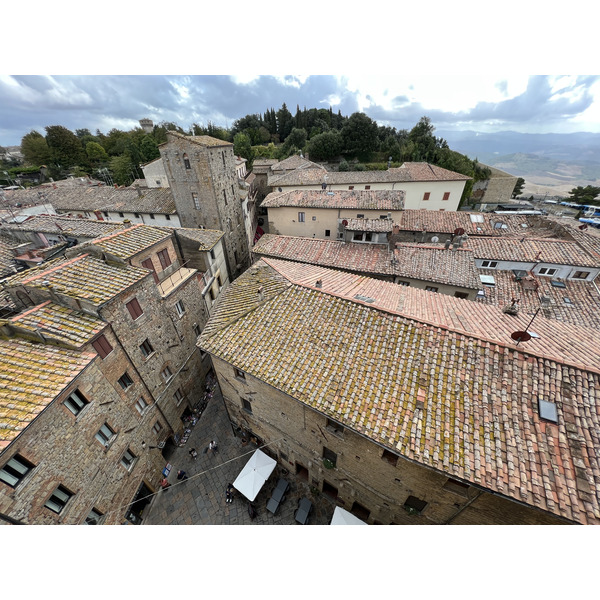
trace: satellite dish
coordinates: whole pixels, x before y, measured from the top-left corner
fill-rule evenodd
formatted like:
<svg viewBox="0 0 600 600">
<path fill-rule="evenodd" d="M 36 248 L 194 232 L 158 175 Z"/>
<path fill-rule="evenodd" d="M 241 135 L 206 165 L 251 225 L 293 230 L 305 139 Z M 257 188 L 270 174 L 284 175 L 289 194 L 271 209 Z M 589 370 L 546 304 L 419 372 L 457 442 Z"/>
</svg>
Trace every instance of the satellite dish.
<svg viewBox="0 0 600 600">
<path fill-rule="evenodd" d="M 343 221 L 342 219 L 342 224 L 345 228 L 348 224 L 348 221 L 345 219 Z"/>
<path fill-rule="evenodd" d="M 438 236 L 434 236 L 431 238 L 431 242 L 435 243 L 439 242 L 439 238 Z"/>
<path fill-rule="evenodd" d="M 456 228 L 454 231 L 454 236 L 462 236 L 465 232 L 466 231 L 462 228 Z"/>
<path fill-rule="evenodd" d="M 528 332 L 524 331 L 516 331 L 511 334 L 511 338 L 516 341 L 519 342 L 525 342 L 530 340 L 531 336 Z"/>
</svg>

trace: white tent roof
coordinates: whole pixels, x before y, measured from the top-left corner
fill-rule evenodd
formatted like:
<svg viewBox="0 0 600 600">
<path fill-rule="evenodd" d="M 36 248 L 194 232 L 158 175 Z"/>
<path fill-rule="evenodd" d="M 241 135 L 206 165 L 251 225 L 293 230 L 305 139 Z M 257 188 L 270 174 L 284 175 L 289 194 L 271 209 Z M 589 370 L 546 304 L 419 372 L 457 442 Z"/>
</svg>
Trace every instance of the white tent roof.
<svg viewBox="0 0 600 600">
<path fill-rule="evenodd" d="M 340 507 L 336 507 L 331 521 L 330 525 L 368 525 L 364 521 L 360 520 L 351 513 Z"/>
<path fill-rule="evenodd" d="M 255 499 L 258 493 L 278 463 L 260 450 L 256 450 L 248 462 L 233 483 L 233 486 L 251 501 Z"/>
</svg>

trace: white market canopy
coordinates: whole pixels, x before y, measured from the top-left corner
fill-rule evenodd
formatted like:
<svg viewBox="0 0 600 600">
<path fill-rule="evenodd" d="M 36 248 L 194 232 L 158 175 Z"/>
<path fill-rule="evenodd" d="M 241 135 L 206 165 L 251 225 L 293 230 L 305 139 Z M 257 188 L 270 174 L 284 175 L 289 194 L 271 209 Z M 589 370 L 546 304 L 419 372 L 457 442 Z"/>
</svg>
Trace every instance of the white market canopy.
<svg viewBox="0 0 600 600">
<path fill-rule="evenodd" d="M 368 525 L 364 521 L 360 520 L 351 513 L 340 507 L 336 507 L 331 521 L 330 525 Z"/>
<path fill-rule="evenodd" d="M 251 501 L 254 500 L 262 487 L 275 468 L 277 462 L 268 456 L 260 450 L 256 450 L 252 456 L 233 483 L 233 486 L 247 498 Z"/>
</svg>

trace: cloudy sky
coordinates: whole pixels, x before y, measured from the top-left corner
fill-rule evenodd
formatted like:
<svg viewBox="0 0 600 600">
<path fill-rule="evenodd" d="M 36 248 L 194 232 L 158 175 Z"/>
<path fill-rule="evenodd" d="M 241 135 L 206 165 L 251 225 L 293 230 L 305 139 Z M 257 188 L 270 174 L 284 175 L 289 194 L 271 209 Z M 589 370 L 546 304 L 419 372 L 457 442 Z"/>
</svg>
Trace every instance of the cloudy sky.
<svg viewBox="0 0 600 600">
<path fill-rule="evenodd" d="M 24 45 L 21 29 L 4 30 L 4 48 L 16 48 L 1 70 L 14 73 L 0 75 L 0 145 L 16 145 L 27 132 L 53 125 L 94 130 L 129 129 L 137 126 L 139 118 L 176 122 L 186 130 L 193 123 L 228 126 L 244 115 L 280 107 L 284 101 L 292 113 L 299 108 L 325 107 L 348 115 L 361 110 L 381 124 L 408 129 L 426 114 L 439 132 L 466 130 L 489 132 L 510 130 L 535 133 L 600 132 L 600 76 L 572 74 L 593 72 L 595 51 L 586 53 L 587 36 L 579 36 L 576 44 L 582 54 L 573 59 L 558 35 L 581 23 L 577 5 L 589 11 L 583 0 L 571 0 L 570 9 L 552 20 L 548 8 L 538 13 L 520 0 L 504 0 L 503 8 L 488 16 L 477 1 L 463 0 L 442 3 L 432 0 L 422 9 L 381 0 L 376 11 L 340 11 L 337 5 L 308 0 L 285 13 L 276 0 L 256 0 L 251 4 L 231 0 L 226 11 L 218 5 L 179 0 L 176 13 L 156 14 L 149 6 L 104 0 L 102 12 L 72 16 L 27 20 L 28 39 L 37 39 L 37 46 Z M 71 4 L 65 0 L 57 0 L 57 6 Z M 14 19 L 23 18 L 17 7 Z"/>
</svg>

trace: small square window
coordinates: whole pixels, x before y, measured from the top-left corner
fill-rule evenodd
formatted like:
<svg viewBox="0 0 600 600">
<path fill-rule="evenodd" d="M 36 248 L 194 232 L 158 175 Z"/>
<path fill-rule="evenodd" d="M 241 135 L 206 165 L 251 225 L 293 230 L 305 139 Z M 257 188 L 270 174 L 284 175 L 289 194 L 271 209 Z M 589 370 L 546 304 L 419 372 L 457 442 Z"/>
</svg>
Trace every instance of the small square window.
<svg viewBox="0 0 600 600">
<path fill-rule="evenodd" d="M 182 388 L 178 388 L 174 394 L 173 396 L 177 406 L 179 406 L 183 400 L 184 399 L 184 395 L 181 389 Z"/>
<path fill-rule="evenodd" d="M 131 316 L 133 320 L 137 319 L 143 314 L 143 310 L 142 310 L 140 305 L 136 298 L 134 298 L 125 305 Z"/>
<path fill-rule="evenodd" d="M 154 433 L 154 434 L 158 435 L 163 428 L 161 424 L 157 421 L 153 426 L 152 430 Z"/>
<path fill-rule="evenodd" d="M 348 188 L 348 190 L 354 190 L 354 185 L 349 185 Z"/>
<path fill-rule="evenodd" d="M 443 196 L 442 200 L 445 201 L 449 200 L 450 194 L 450 192 L 445 192 L 443 195 Z"/>
<path fill-rule="evenodd" d="M 323 456 L 324 464 L 330 463 L 328 464 L 332 467 L 335 467 L 337 463 L 337 454 L 329 449 L 325 447 L 323 447 Z"/>
<path fill-rule="evenodd" d="M 132 453 L 130 449 L 128 449 L 124 454 L 121 459 L 120 464 L 124 467 L 129 471 L 131 471 L 137 460 L 137 457 Z"/>
<path fill-rule="evenodd" d="M 201 329 L 199 325 L 198 324 L 194 324 L 193 326 L 193 330 L 196 337 L 198 337 L 201 333 Z"/>
<path fill-rule="evenodd" d="M 424 201 L 428 201 L 430 198 L 430 192 L 425 192 L 423 198 Z"/>
<path fill-rule="evenodd" d="M 136 408 L 140 414 L 141 415 L 142 415 L 149 405 L 143 397 L 140 397 L 136 403 Z"/>
<path fill-rule="evenodd" d="M 65 407 L 69 409 L 74 415 L 78 415 L 89 402 L 88 401 L 79 390 L 75 390 L 63 403 Z"/>
<path fill-rule="evenodd" d="M 438 292 L 438 288 L 433 286 L 427 286 L 425 287 L 426 291 L 434 292 Z"/>
<path fill-rule="evenodd" d="M 119 214 L 119 217 L 124 217 L 124 213 L 122 212 L 117 213 Z"/>
<path fill-rule="evenodd" d="M 305 222 L 305 212 L 298 212 L 298 222 Z"/>
<path fill-rule="evenodd" d="M 497 267 L 498 263 L 497 261 L 484 260 L 483 262 L 482 260 L 481 267 L 483 268 L 487 268 L 494 269 Z"/>
<path fill-rule="evenodd" d="M 185 308 L 183 302 L 184 301 L 179 300 L 175 305 L 176 310 L 179 317 L 182 317 L 185 313 Z"/>
<path fill-rule="evenodd" d="M 95 508 L 92 509 L 86 518 L 84 523 L 87 525 L 97 525 L 102 523 L 104 515 L 99 511 Z"/>
<path fill-rule="evenodd" d="M 333 433 L 343 436 L 344 432 L 344 427 L 338 423 L 330 419 L 326 419 L 326 429 L 327 429 Z"/>
<path fill-rule="evenodd" d="M 363 232 L 357 231 L 355 231 L 353 235 L 353 241 L 363 241 Z"/>
<path fill-rule="evenodd" d="M 150 219 L 154 220 L 155 219 L 155 215 L 154 214 L 150 214 Z"/>
<path fill-rule="evenodd" d="M 538 408 L 540 417 L 544 420 L 554 423 L 558 423 L 557 408 L 555 403 L 539 399 L 538 402 Z"/>
<path fill-rule="evenodd" d="M 363 214 L 357 214 L 357 217 L 355 218 L 360 219 L 364 219 L 365 217 L 365 215 Z"/>
<path fill-rule="evenodd" d="M 119 385 L 120 385 L 123 390 L 126 390 L 133 385 L 133 381 L 130 377 L 126 371 L 118 380 Z"/>
<path fill-rule="evenodd" d="M 163 378 L 164 382 L 168 382 L 173 376 L 171 370 L 167 365 L 161 372 L 161 377 Z"/>
<path fill-rule="evenodd" d="M 252 413 L 252 406 L 250 401 L 246 399 L 242 398 L 242 406 L 245 411 L 249 413 Z"/>
<path fill-rule="evenodd" d="M 46 502 L 44 506 L 49 509 L 58 514 L 60 514 L 65 507 L 69 500 L 73 495 L 68 489 L 61 485 L 59 485 L 54 492 Z"/>
<path fill-rule="evenodd" d="M 552 276 L 556 274 L 557 270 L 558 269 L 552 268 L 540 268 L 538 272 L 539 275 L 550 276 Z"/>
<path fill-rule="evenodd" d="M 410 286 L 410 282 L 401 280 L 399 280 L 398 279 L 397 284 L 400 285 L 408 287 Z"/>
<path fill-rule="evenodd" d="M 144 358 L 148 358 L 150 355 L 154 353 L 154 352 L 153 348 L 148 339 L 147 339 L 140 345 L 140 349 L 144 357 Z"/>
<path fill-rule="evenodd" d="M 326 229 L 325 232 L 325 237 L 330 237 L 331 233 L 332 232 L 328 229 Z"/>
<path fill-rule="evenodd" d="M 312 221 L 316 221 L 317 220 L 316 216 L 313 216 L 311 217 Z"/>
<path fill-rule="evenodd" d="M 396 467 L 399 456 L 387 450 L 383 450 L 382 457 L 381 455 L 382 460 L 383 460 Z"/>
<path fill-rule="evenodd" d="M 140 215 L 138 213 L 134 213 L 134 217 L 136 218 L 140 218 Z"/>
<path fill-rule="evenodd" d="M 2 481 L 15 489 L 25 477 L 35 466 L 24 458 L 17 454 L 8 461 L 0 471 L 0 481 Z"/>
<path fill-rule="evenodd" d="M 234 367 L 234 373 L 237 378 L 245 380 L 246 379 L 245 374 L 244 372 Z"/>
<path fill-rule="evenodd" d="M 409 512 L 413 514 L 420 514 L 424 509 L 428 503 L 412 495 L 408 497 L 403 506 Z"/>
<path fill-rule="evenodd" d="M 113 439 L 115 438 L 115 433 L 107 423 L 104 423 L 100 429 L 95 435 L 95 437 L 103 446 L 108 447 Z"/>
<path fill-rule="evenodd" d="M 169 214 L 166 214 L 165 217 L 166 220 L 171 220 L 171 218 Z"/>
<path fill-rule="evenodd" d="M 584 271 L 576 271 L 572 276 L 573 279 L 587 279 L 590 274 L 590 272 Z"/>
<path fill-rule="evenodd" d="M 369 185 L 365 185 L 365 190 L 370 190 L 371 188 L 371 186 Z"/>
</svg>

